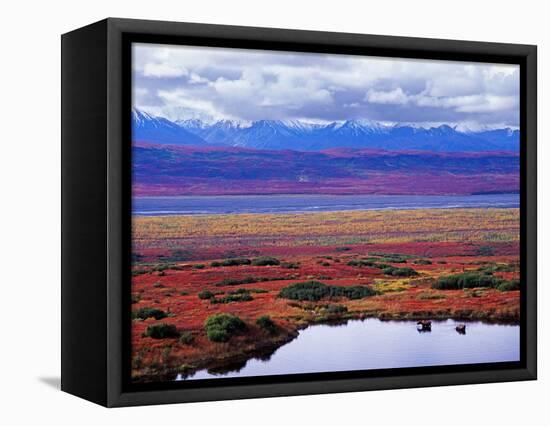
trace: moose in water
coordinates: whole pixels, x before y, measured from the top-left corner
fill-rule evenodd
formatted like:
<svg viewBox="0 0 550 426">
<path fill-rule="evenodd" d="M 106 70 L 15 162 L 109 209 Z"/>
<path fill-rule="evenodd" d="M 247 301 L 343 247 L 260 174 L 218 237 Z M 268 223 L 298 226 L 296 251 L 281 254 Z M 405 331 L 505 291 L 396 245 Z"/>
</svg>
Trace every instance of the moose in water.
<svg viewBox="0 0 550 426">
<path fill-rule="evenodd" d="M 430 332 L 432 323 L 430 320 L 419 320 L 417 323 L 417 330 L 420 332 Z"/>
<path fill-rule="evenodd" d="M 466 334 L 466 325 L 464 324 L 458 324 L 455 329 L 460 334 Z"/>
</svg>

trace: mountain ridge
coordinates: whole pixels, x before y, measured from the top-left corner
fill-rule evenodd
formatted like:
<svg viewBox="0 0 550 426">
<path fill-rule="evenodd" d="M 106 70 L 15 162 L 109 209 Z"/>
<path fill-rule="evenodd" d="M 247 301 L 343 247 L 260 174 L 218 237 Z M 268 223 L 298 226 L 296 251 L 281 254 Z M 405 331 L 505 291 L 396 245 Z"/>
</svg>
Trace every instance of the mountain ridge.
<svg viewBox="0 0 550 426">
<path fill-rule="evenodd" d="M 400 124 L 390 126 L 364 119 L 318 124 L 297 120 L 260 120 L 247 124 L 229 120 L 207 123 L 197 119 L 181 120 L 175 122 L 134 109 L 132 115 L 133 140 L 147 141 L 160 144 L 246 147 L 255 149 L 272 150 L 319 151 L 335 148 L 367 148 L 393 150 L 416 150 L 446 152 L 503 151 L 519 151 L 519 131 L 509 128 L 459 131 L 454 127 L 444 124 L 437 127 L 426 128 Z"/>
</svg>

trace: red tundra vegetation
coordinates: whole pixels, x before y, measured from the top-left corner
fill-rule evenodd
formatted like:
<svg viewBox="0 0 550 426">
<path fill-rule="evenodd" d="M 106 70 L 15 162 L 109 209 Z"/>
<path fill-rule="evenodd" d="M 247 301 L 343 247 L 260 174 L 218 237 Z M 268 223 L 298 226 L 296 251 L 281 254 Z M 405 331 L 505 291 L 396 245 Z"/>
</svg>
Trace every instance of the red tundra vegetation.
<svg viewBox="0 0 550 426">
<path fill-rule="evenodd" d="M 133 217 L 132 322 L 132 378 L 137 381 L 168 380 L 206 368 L 214 371 L 256 356 L 266 355 L 297 336 L 299 330 L 314 323 L 373 317 L 384 319 L 467 319 L 519 323 L 519 211 L 515 209 L 440 209 L 430 210 L 314 213 L 310 214 L 179 216 Z"/>
</svg>

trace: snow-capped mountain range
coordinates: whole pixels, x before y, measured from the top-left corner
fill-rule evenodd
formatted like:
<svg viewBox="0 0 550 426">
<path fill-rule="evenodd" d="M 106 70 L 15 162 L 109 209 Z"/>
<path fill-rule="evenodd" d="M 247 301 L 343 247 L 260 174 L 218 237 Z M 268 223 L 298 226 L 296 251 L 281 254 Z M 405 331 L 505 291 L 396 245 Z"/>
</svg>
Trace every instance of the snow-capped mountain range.
<svg viewBox="0 0 550 426">
<path fill-rule="evenodd" d="M 462 130 L 444 124 L 438 127 L 424 128 L 409 125 L 385 125 L 367 120 L 352 120 L 327 124 L 313 124 L 300 121 L 262 120 L 247 124 L 226 120 L 210 123 L 195 119 L 174 122 L 162 117 L 156 117 L 135 108 L 132 112 L 133 141 L 149 142 L 161 144 L 205 146 L 228 146 L 255 149 L 278 150 L 315 151 L 339 148 L 399 150 L 418 150 L 458 152 L 519 150 L 519 131 L 508 128 L 476 131 Z"/>
</svg>

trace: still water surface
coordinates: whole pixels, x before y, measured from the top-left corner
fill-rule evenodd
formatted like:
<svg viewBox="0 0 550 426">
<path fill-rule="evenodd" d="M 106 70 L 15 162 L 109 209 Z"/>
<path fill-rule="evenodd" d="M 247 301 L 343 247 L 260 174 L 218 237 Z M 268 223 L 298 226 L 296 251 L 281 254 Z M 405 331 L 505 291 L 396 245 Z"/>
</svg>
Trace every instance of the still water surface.
<svg viewBox="0 0 550 426">
<path fill-rule="evenodd" d="M 514 361 L 519 361 L 519 326 L 513 325 L 491 324 L 479 322 L 466 322 L 466 334 L 460 334 L 454 329 L 458 323 L 452 320 L 440 321 L 432 321 L 432 332 L 418 332 L 414 321 L 381 321 L 376 319 L 352 320 L 343 325 L 315 325 L 302 330 L 297 338 L 276 350 L 268 360 L 252 359 L 232 371 L 214 373 L 202 369 L 185 380 L 227 377 L 236 377 L 340 371 L 463 364 Z M 183 380 L 182 375 L 175 380 Z"/>
<path fill-rule="evenodd" d="M 181 215 L 214 214 L 265 213 L 299 213 L 333 211 L 376 210 L 439 208 L 515 208 L 519 207 L 519 194 L 486 194 L 482 195 L 268 195 L 200 196 L 148 197 L 134 197 L 132 203 L 132 211 L 134 215 Z"/>
</svg>

